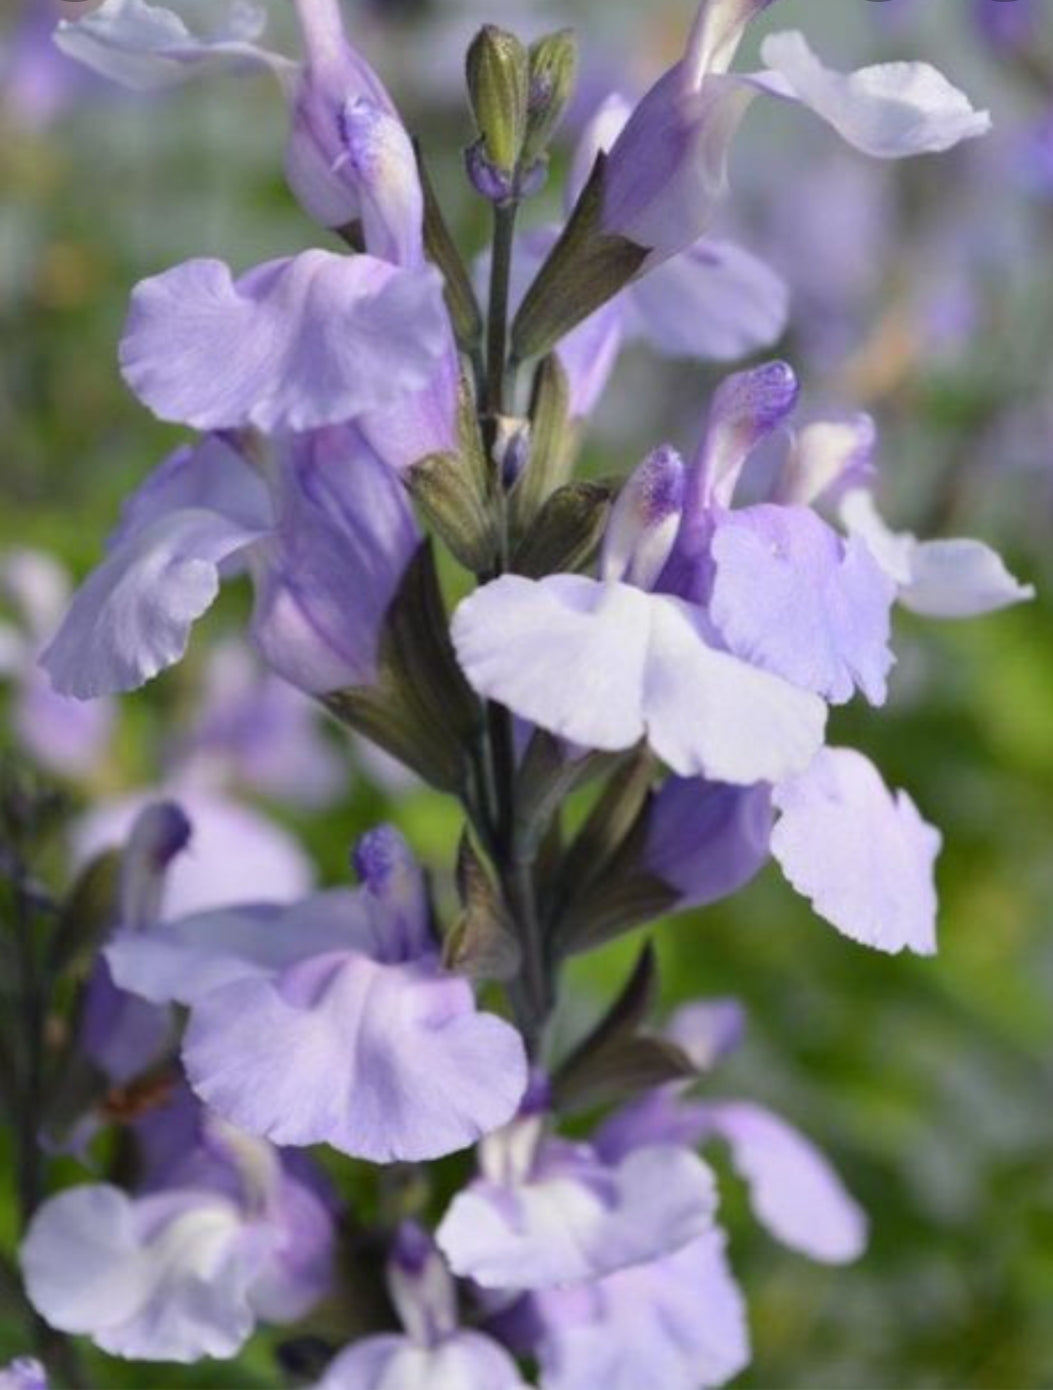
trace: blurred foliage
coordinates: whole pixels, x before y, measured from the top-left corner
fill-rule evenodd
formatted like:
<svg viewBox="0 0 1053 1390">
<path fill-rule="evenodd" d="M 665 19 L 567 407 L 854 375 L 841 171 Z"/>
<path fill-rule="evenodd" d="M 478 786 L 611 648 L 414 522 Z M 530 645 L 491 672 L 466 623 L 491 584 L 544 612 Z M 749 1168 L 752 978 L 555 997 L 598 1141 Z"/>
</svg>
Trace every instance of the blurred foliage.
<svg viewBox="0 0 1053 1390">
<path fill-rule="evenodd" d="M 776 1248 L 748 1218 L 737 1183 L 723 1172 L 734 1263 L 749 1297 L 757 1358 L 742 1385 L 847 1389 L 1053 1386 L 1053 647 L 1049 596 L 1024 609 L 961 627 L 900 622 L 900 666 L 889 709 L 840 713 L 834 736 L 861 745 L 943 830 L 941 955 L 934 961 L 877 956 L 836 936 L 770 870 L 731 903 L 655 928 L 668 1005 L 699 995 L 737 995 L 750 1011 L 749 1041 L 713 1088 L 770 1102 L 826 1147 L 873 1220 L 872 1249 L 858 1267 L 829 1271 Z M 57 553 L 79 576 L 93 564 L 125 494 L 181 435 L 152 420 L 121 386 L 114 353 L 130 285 L 182 256 L 218 254 L 241 266 L 318 242 L 281 181 L 284 111 L 267 83 L 248 78 L 139 102 L 90 84 L 58 121 L 34 130 L 0 117 L 0 544 L 33 544 Z M 995 426 L 1012 409 L 1050 407 L 1053 205 L 1035 210 L 1044 258 L 994 277 L 970 345 L 949 362 L 914 359 L 869 401 L 885 431 L 884 470 L 906 518 L 998 539 L 1021 574 L 1052 592 L 1053 440 L 1040 434 L 1042 470 L 1005 467 Z M 378 817 L 395 816 L 426 861 L 447 876 L 460 829 L 447 801 L 420 790 L 394 802 L 358 769 L 343 805 L 320 816 L 269 807 L 302 836 L 327 883 L 346 877 L 348 843 Z M 633 359 L 615 382 L 608 422 L 589 460 L 600 471 L 629 465 L 642 428 L 624 420 L 697 423 L 713 371 L 665 368 L 662 388 L 648 365 Z M 106 790 L 142 784 L 157 773 L 159 748 L 196 688 L 204 640 L 186 664 L 126 703 L 117 765 L 106 774 Z M 275 1386 L 273 1337 L 261 1336 L 241 1361 L 188 1368 L 131 1366 L 91 1354 L 91 1383 L 111 1387 Z M 428 148 L 437 150 L 436 181 L 469 246 L 481 245 L 481 209 L 456 192 L 466 119 L 456 106 L 427 115 Z M 564 1030 L 581 1031 L 623 979 L 639 944 L 634 938 L 572 968 Z M 377 1201 L 376 1177 L 361 1165 L 331 1165 L 364 1204 Z M 204 639 L 237 621 L 245 596 L 231 596 L 201 625 Z M 0 1306 L 0 1361 L 25 1349 L 24 1332 Z M 871 15 L 857 17 L 871 51 L 887 51 L 899 37 Z M 964 3 L 940 7 L 955 50 L 969 47 Z M 904 175 L 903 202 L 926 180 L 954 179 L 928 163 Z M 13 1211 L 0 1199 L 0 1246 L 9 1251 L 15 1238 Z M 778 22 L 805 20 L 809 5 L 787 5 Z M 654 407 L 640 408 L 640 390 L 655 390 Z M 0 1135 L 0 1172 L 11 1167 Z"/>
</svg>

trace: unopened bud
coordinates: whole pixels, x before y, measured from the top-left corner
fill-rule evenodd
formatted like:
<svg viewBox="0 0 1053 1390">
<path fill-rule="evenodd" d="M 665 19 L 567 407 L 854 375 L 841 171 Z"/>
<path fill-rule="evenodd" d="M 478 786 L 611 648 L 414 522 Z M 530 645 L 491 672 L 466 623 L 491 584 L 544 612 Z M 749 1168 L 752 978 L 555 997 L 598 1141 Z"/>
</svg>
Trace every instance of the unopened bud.
<svg viewBox="0 0 1053 1390">
<path fill-rule="evenodd" d="M 576 83 L 578 64 L 576 41 L 572 30 L 563 30 L 544 37 L 532 45 L 529 51 L 529 82 L 527 124 L 523 156 L 523 163 L 529 167 L 545 156 L 552 137 L 565 112 Z"/>
<path fill-rule="evenodd" d="M 510 178 L 514 175 L 521 158 L 527 129 L 530 83 L 528 51 L 513 34 L 488 24 L 479 31 L 468 50 L 467 61 L 467 81 L 473 113 L 482 139 L 486 157 L 498 174 Z"/>
</svg>

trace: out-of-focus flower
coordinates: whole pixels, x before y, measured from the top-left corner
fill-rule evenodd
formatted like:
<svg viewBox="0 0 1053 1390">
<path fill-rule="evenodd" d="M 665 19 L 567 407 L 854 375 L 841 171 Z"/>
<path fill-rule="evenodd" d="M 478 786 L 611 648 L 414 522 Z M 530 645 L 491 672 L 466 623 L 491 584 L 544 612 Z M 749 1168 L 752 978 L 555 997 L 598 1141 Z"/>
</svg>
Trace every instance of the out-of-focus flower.
<svg viewBox="0 0 1053 1390">
<path fill-rule="evenodd" d="M 207 1117 L 204 1132 L 208 1153 L 187 1156 L 182 1172 L 177 1164 L 166 1184 L 134 1196 L 106 1183 L 72 1187 L 45 1202 L 33 1219 L 20 1252 L 28 1296 L 45 1319 L 60 1330 L 89 1336 L 104 1351 L 127 1358 L 184 1362 L 236 1355 L 259 1321 L 294 1323 L 326 1293 L 331 1279 L 332 1227 L 329 1213 L 314 1191 L 287 1171 L 279 1154 L 266 1144 Z"/>
<path fill-rule="evenodd" d="M 162 888 L 158 921 L 172 921 L 193 913 L 249 901 L 287 904 L 300 898 L 314 883 L 314 871 L 309 859 L 291 835 L 257 811 L 204 788 L 175 784 L 98 803 L 72 826 L 71 847 L 75 864 L 84 864 L 103 851 L 122 845 L 145 808 L 167 797 L 179 803 L 194 831 L 185 851 L 169 866 Z"/>
<path fill-rule="evenodd" d="M 40 1362 L 30 1357 L 20 1357 L 0 1368 L 0 1390 L 48 1390 L 48 1382 L 46 1372 Z"/>
<path fill-rule="evenodd" d="M 179 784 L 221 789 L 236 786 L 295 805 L 318 808 L 334 801 L 347 783 L 347 767 L 337 747 L 322 734 L 315 705 L 284 681 L 269 674 L 241 641 L 231 639 L 215 643 L 208 652 L 198 710 L 185 733 L 175 739 L 165 759 Z"/>
<path fill-rule="evenodd" d="M 381 1162 L 432 1158 L 468 1145 L 512 1116 L 526 1087 L 526 1061 L 520 1036 L 499 1018 L 477 1011 L 471 986 L 443 970 L 432 931 L 422 876 L 397 832 L 384 828 L 365 837 L 355 855 L 363 886 L 356 891 L 331 891 L 286 909 L 248 907 L 186 918 L 147 933 L 120 935 L 106 954 L 118 984 L 156 1002 L 178 1001 L 191 1009 L 183 1056 L 191 1083 L 204 1101 L 233 1122 L 276 1142 L 303 1145 L 325 1141 L 353 1155 Z"/>
<path fill-rule="evenodd" d="M 36 661 L 41 649 L 54 634 L 70 598 L 69 577 L 55 559 L 39 551 L 20 548 L 7 551 L 0 559 L 0 598 L 15 612 L 17 624 L 0 624 L 0 677 L 13 685 L 13 725 L 24 747 L 44 767 L 58 775 L 79 778 L 94 773 L 109 750 L 115 711 L 112 701 L 100 700 L 90 706 L 56 693 Z"/>
</svg>

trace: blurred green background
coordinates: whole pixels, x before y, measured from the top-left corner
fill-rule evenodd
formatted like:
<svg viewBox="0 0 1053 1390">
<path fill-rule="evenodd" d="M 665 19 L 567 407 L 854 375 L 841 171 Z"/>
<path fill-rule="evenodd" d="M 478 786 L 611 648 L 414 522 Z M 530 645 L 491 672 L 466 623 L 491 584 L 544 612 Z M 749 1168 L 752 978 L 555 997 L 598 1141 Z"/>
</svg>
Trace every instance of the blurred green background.
<svg viewBox="0 0 1053 1390">
<path fill-rule="evenodd" d="M 861 248 L 871 275 L 830 345 L 818 347 L 797 315 L 780 353 L 798 365 L 813 401 L 873 409 L 883 433 L 883 488 L 896 521 L 939 534 L 978 534 L 1002 547 L 1014 571 L 1040 589 L 1034 605 L 962 626 L 900 620 L 900 663 L 887 710 L 840 713 L 835 735 L 861 746 L 943 831 L 941 949 L 936 961 L 882 957 L 837 937 L 770 870 L 733 902 L 656 927 L 666 1002 L 729 993 L 749 1007 L 749 1041 L 713 1088 L 770 1102 L 824 1146 L 873 1220 L 873 1245 L 858 1266 L 829 1271 L 779 1249 L 752 1224 L 734 1182 L 725 1174 L 732 1259 L 750 1300 L 756 1359 L 741 1384 L 771 1387 L 1053 1387 L 1053 630 L 1049 598 L 1053 551 L 1053 198 L 1014 177 L 1007 144 L 985 163 L 971 150 L 897 171 L 857 162 L 885 198 L 876 249 Z M 0 546 L 35 545 L 55 553 L 80 577 L 97 560 L 122 498 L 181 436 L 142 410 L 120 383 L 115 351 L 129 290 L 137 280 L 189 255 L 220 255 L 240 267 L 324 241 L 287 194 L 280 169 L 286 114 L 264 80 L 212 80 L 163 97 L 136 98 L 87 82 L 49 120 L 29 120 L 0 94 Z M 1041 120 L 1053 100 L 1042 75 L 983 45 L 964 0 L 838 0 L 783 0 L 766 27 L 804 27 L 821 50 L 854 65 L 893 55 L 928 56 L 993 108 L 1000 139 Z M 470 136 L 460 101 L 437 69 L 425 83 L 419 72 L 478 15 L 443 1 L 397 7 L 397 18 L 360 14 L 362 40 L 420 131 L 465 245 L 480 248 L 486 219 L 463 189 L 458 153 Z M 717 371 L 632 358 L 616 379 L 588 461 L 605 472 L 625 468 L 662 434 L 690 445 Z M 733 219 L 756 249 L 776 246 L 793 198 L 813 198 L 808 176 L 828 158 L 828 135 L 760 112 L 735 157 Z M 358 767 L 342 805 L 319 816 L 267 807 L 305 840 L 326 883 L 343 878 L 349 841 L 381 815 L 397 818 L 422 856 L 445 872 L 460 828 L 451 806 L 425 791 L 393 799 Z M 146 783 L 157 771 L 157 748 L 193 698 L 207 642 L 239 621 L 245 598 L 234 593 L 201 625 L 188 662 L 125 703 L 116 758 L 78 798 Z M 630 83 L 656 71 L 687 22 L 689 8 L 591 2 L 577 16 L 584 51 L 594 42 Z M 96 1360 L 101 1386 L 277 1385 L 265 1349 L 230 1367 L 142 1369 Z M 967 331 L 938 341 L 911 319 L 958 252 L 957 233 L 979 243 L 960 270 L 970 297 Z M 626 974 L 638 938 L 574 968 L 570 1019 L 584 1023 Z M 556 9 L 503 2 L 490 17 L 538 28 Z M 0 1360 L 25 1348 L 21 1329 L 0 1325 Z M 424 38 L 410 11 L 420 8 L 432 27 Z M 8 43 L 17 18 L 5 0 Z"/>
</svg>

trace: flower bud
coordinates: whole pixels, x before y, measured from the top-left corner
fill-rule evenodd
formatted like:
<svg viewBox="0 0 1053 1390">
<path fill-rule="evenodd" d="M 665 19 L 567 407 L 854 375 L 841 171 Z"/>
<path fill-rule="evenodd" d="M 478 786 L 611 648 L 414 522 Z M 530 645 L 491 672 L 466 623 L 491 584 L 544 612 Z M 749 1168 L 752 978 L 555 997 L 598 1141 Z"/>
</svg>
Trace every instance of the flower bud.
<svg viewBox="0 0 1053 1390">
<path fill-rule="evenodd" d="M 530 84 L 528 51 L 515 36 L 492 25 L 481 28 L 468 50 L 466 70 L 471 106 L 482 139 L 485 156 L 499 177 L 512 178 L 519 164 L 526 138 Z"/>
<path fill-rule="evenodd" d="M 576 41 L 572 30 L 563 30 L 544 37 L 531 46 L 529 53 L 529 87 L 526 135 L 522 161 L 528 166 L 543 158 L 553 135 L 566 110 L 576 82 L 578 65 Z"/>
<path fill-rule="evenodd" d="M 601 571 L 605 579 L 618 580 L 650 590 L 666 564 L 675 541 L 682 513 L 685 483 L 684 463 L 672 447 L 664 446 L 653 451 L 635 470 L 622 489 L 608 525 L 604 542 Z"/>
</svg>

